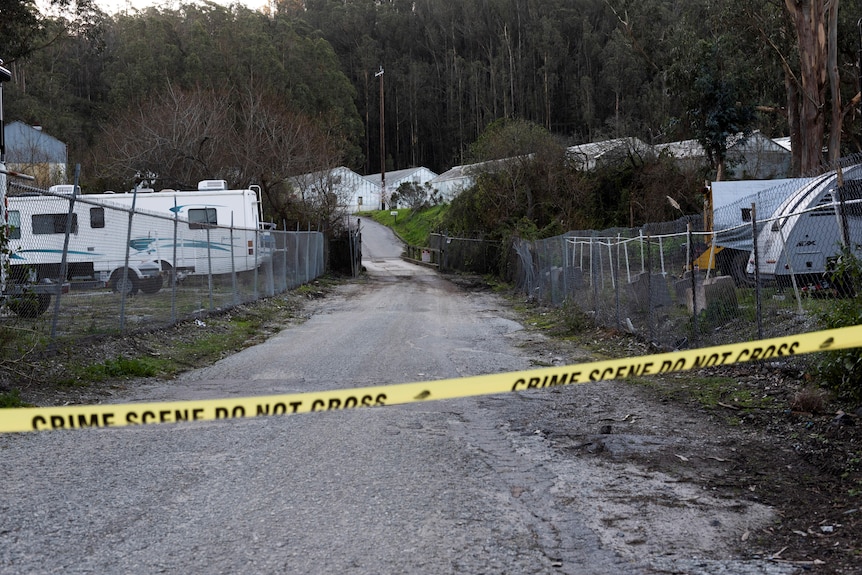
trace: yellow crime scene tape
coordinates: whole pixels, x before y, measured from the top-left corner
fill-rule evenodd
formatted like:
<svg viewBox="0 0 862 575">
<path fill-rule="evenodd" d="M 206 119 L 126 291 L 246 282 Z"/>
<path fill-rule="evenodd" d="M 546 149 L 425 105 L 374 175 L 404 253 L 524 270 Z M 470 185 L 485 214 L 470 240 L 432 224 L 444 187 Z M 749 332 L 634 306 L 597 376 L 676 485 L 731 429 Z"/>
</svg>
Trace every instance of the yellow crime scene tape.
<svg viewBox="0 0 862 575">
<path fill-rule="evenodd" d="M 421 382 L 292 394 L 209 400 L 0 409 L 0 433 L 72 429 L 124 427 L 136 425 L 275 416 L 403 404 L 511 392 L 683 371 L 739 363 L 788 357 L 817 352 L 862 347 L 862 325 L 756 341 L 627 358 L 531 370 Z"/>
</svg>

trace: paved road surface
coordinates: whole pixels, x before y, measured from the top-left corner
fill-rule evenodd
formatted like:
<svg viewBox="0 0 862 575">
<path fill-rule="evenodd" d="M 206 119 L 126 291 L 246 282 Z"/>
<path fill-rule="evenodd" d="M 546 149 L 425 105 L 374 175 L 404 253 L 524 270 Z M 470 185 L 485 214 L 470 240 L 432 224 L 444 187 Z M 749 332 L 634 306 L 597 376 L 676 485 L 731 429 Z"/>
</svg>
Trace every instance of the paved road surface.
<svg viewBox="0 0 862 575">
<path fill-rule="evenodd" d="M 601 502 L 614 503 L 603 491 L 608 486 L 623 489 L 629 478 L 617 468 L 606 481 L 590 462 L 559 460 L 542 437 L 510 430 L 507 417 L 526 417 L 545 396 L 533 393 L 290 417 L 100 430 L 62 431 L 0 437 L 0 573 L 459 573 L 559 573 L 574 574 L 655 573 L 662 548 L 640 555 L 621 552 L 602 528 Z M 363 254 L 368 278 L 340 288 L 337 294 L 317 303 L 310 320 L 261 344 L 173 381 L 142 385 L 130 399 L 143 401 L 222 397 L 320 390 L 444 378 L 530 368 L 529 357 L 516 346 L 523 333 L 492 294 L 466 294 L 431 270 L 400 261 L 400 246 L 389 231 L 363 219 Z"/>
</svg>

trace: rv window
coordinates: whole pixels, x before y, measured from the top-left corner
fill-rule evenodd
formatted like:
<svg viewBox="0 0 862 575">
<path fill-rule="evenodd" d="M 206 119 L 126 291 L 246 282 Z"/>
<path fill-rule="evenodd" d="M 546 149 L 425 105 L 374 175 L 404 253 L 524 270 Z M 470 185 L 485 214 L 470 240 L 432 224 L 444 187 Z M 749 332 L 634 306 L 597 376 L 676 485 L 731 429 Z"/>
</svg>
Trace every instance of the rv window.
<svg viewBox="0 0 862 575">
<path fill-rule="evenodd" d="M 20 212 L 16 210 L 10 210 L 7 214 L 9 229 L 9 239 L 20 239 L 21 235 Z"/>
<path fill-rule="evenodd" d="M 105 209 L 101 207 L 90 208 L 90 228 L 105 228 Z"/>
<path fill-rule="evenodd" d="M 189 227 L 191 229 L 202 229 L 208 227 L 214 227 L 217 223 L 217 212 L 215 208 L 205 208 L 201 209 L 188 209 Z"/>
<path fill-rule="evenodd" d="M 32 226 L 34 234 L 66 234 L 67 213 L 61 213 L 59 214 L 40 214 L 32 216 Z M 72 214 L 71 229 L 71 233 L 78 234 L 77 214 Z"/>
</svg>

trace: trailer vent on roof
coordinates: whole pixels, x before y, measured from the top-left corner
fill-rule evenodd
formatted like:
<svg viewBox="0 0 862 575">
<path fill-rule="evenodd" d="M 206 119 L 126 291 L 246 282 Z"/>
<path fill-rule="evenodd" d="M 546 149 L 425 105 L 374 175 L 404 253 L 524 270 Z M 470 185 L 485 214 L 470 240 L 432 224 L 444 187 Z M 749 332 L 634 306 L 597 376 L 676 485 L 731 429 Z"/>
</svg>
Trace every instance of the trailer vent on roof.
<svg viewBox="0 0 862 575">
<path fill-rule="evenodd" d="M 227 190 L 227 182 L 224 180 L 205 180 L 199 182 L 198 187 L 199 191 L 226 190 Z"/>
<path fill-rule="evenodd" d="M 49 192 L 55 194 L 66 194 L 70 195 L 74 193 L 75 186 L 72 184 L 64 184 L 60 185 L 54 185 L 49 188 Z M 77 191 L 80 193 L 80 186 Z"/>
</svg>

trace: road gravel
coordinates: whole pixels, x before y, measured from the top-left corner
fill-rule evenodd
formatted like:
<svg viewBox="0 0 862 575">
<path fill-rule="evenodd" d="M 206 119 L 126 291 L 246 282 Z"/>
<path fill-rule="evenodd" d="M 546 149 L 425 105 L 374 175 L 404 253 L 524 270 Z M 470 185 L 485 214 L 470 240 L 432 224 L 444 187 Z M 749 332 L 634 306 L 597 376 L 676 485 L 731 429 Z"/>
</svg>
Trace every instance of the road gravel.
<svg viewBox="0 0 862 575">
<path fill-rule="evenodd" d="M 712 437 L 703 423 L 671 407 L 660 413 L 613 381 L 593 385 L 410 405 L 292 416 L 130 428 L 43 432 L 0 437 L 0 573 L 452 573 L 597 574 L 630 573 L 793 573 L 795 568 L 742 553 L 739 542 L 776 519 L 772 508 L 702 488 L 695 474 L 717 466 L 733 449 L 733 437 Z M 129 391 L 122 401 L 202 399 L 360 387 L 527 369 L 534 365 L 571 360 L 551 354 L 511 316 L 494 293 L 464 291 L 431 269 L 400 260 L 401 244 L 387 229 L 362 219 L 364 279 L 337 287 L 336 293 L 311 305 L 309 319 L 251 348 L 171 381 L 150 381 Z M 630 455 L 656 452 L 708 458 L 692 475 L 669 475 L 639 464 Z M 673 436 L 650 432 L 651 425 L 676 428 Z"/>
</svg>

